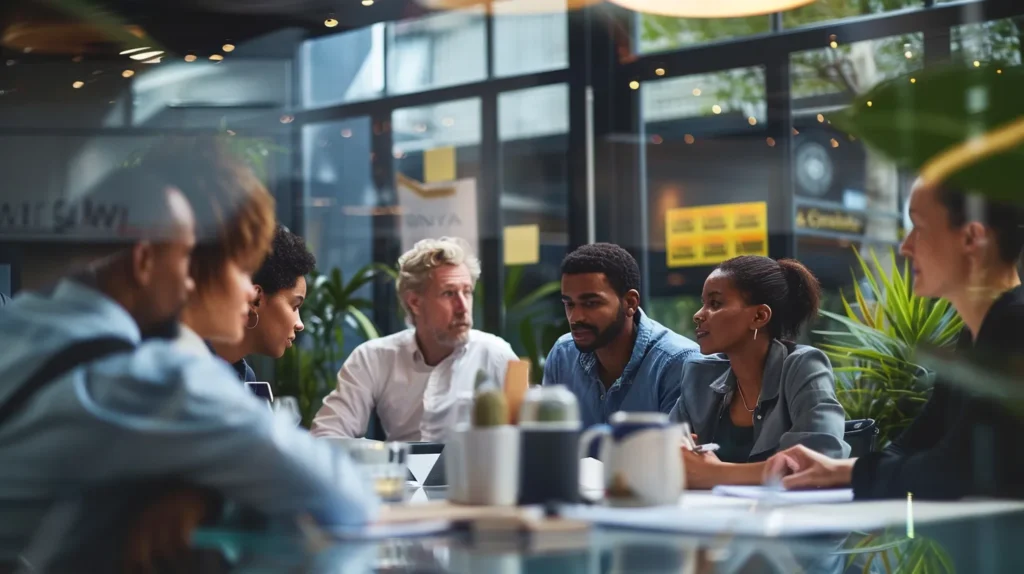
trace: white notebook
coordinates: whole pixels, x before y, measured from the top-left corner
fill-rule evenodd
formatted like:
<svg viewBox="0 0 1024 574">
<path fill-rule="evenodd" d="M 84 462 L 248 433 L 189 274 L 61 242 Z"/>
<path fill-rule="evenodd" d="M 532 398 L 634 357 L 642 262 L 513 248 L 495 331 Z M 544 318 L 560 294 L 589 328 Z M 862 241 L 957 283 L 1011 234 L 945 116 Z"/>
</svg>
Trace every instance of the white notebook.
<svg viewBox="0 0 1024 574">
<path fill-rule="evenodd" d="M 840 489 L 790 490 L 780 490 L 762 486 L 746 486 L 720 485 L 711 489 L 714 495 L 766 501 L 782 504 L 821 504 L 853 502 L 853 490 L 848 488 Z"/>
</svg>

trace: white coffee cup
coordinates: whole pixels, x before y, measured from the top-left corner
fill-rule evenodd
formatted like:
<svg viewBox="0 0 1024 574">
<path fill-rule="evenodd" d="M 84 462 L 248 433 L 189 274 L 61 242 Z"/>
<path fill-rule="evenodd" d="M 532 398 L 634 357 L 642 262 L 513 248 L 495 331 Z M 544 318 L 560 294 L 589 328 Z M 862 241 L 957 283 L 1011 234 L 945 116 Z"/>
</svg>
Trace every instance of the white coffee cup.
<svg viewBox="0 0 1024 574">
<path fill-rule="evenodd" d="M 683 491 L 685 477 L 680 449 L 681 439 L 681 426 L 670 423 L 667 415 L 661 413 L 631 412 L 619 411 L 610 416 L 609 425 L 597 425 L 584 432 L 580 440 L 580 458 L 586 457 L 592 442 L 600 438 L 600 458 L 604 465 L 606 499 L 610 505 L 625 506 L 647 506 L 676 504 Z"/>
</svg>

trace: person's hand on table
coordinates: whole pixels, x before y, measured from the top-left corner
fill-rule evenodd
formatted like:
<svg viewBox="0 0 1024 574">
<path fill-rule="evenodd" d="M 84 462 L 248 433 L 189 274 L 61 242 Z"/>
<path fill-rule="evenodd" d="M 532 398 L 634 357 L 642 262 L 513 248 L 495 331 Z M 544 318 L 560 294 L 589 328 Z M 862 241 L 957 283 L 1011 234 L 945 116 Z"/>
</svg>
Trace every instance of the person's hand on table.
<svg viewBox="0 0 1024 574">
<path fill-rule="evenodd" d="M 129 534 L 128 543 L 125 553 L 125 572 L 151 571 L 156 560 L 178 557 L 187 549 L 193 532 L 211 511 L 212 504 L 202 490 L 184 487 L 169 492 L 160 497 L 157 501 L 143 509 Z"/>
<path fill-rule="evenodd" d="M 789 489 L 824 488 L 849 486 L 852 481 L 852 472 L 856 459 L 833 459 L 801 445 L 797 445 L 774 455 L 768 459 L 764 468 L 763 481 L 767 484 L 780 479 L 783 487 Z"/>
<path fill-rule="evenodd" d="M 687 489 L 709 489 L 720 483 L 723 469 L 726 465 L 712 452 L 696 453 L 685 447 L 681 448 L 686 478 L 685 484 Z"/>
</svg>

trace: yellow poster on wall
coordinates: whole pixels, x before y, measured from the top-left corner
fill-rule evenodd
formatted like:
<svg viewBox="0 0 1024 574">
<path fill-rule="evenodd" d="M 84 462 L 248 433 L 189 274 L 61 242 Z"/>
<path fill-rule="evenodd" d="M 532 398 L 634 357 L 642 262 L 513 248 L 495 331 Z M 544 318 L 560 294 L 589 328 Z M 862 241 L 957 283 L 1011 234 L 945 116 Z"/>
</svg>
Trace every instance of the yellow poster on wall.
<svg viewBox="0 0 1024 574">
<path fill-rule="evenodd" d="M 667 263 L 669 268 L 709 265 L 713 265 L 739 255 L 768 255 L 767 226 L 767 205 L 764 201 L 751 203 L 724 204 L 685 208 L 676 208 L 667 211 L 666 218 Z"/>
</svg>

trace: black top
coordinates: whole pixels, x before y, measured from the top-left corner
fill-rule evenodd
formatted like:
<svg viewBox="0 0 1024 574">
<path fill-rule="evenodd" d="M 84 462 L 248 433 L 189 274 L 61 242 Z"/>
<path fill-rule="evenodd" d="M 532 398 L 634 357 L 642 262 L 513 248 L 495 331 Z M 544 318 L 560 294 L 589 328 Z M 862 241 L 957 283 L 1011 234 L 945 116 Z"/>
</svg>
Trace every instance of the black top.
<svg viewBox="0 0 1024 574">
<path fill-rule="evenodd" d="M 754 444 L 754 426 L 739 426 L 734 424 L 729 413 L 726 408 L 716 428 L 713 442 L 717 443 L 720 447 L 716 454 L 722 462 L 733 463 L 747 463 Z"/>
<path fill-rule="evenodd" d="M 907 429 L 885 450 L 859 458 L 853 469 L 852 483 L 856 499 L 905 498 L 908 492 L 919 498 L 953 499 L 969 495 L 1024 498 L 1024 459 L 1020 442 L 1024 436 L 1024 417 L 1007 409 L 1006 404 L 976 396 L 962 388 L 954 387 L 940 378 L 923 410 Z M 969 362 L 988 372 L 995 370 L 1005 372 L 1024 355 L 1024 288 L 1018 287 L 1003 294 L 993 305 L 983 321 L 976 342 L 972 345 L 970 334 L 965 327 L 957 346 L 957 360 Z"/>
</svg>

